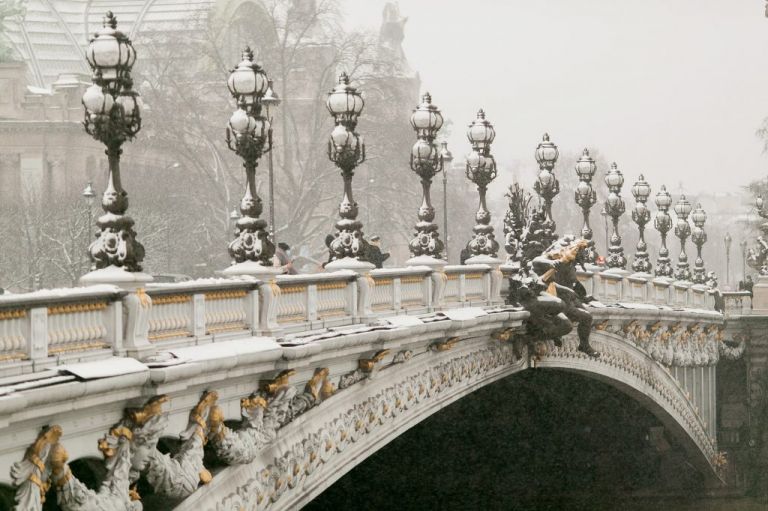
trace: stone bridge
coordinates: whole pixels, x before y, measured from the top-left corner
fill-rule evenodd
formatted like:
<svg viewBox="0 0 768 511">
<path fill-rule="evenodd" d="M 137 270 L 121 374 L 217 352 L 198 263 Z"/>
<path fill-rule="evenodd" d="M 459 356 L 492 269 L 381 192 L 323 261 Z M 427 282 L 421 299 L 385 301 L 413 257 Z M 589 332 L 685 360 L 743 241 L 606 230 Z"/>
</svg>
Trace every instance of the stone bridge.
<svg viewBox="0 0 768 511">
<path fill-rule="evenodd" d="M 288 509 L 303 506 L 349 470 L 415 424 L 475 390 L 514 373 L 527 370 L 568 370 L 609 384 L 646 406 L 682 446 L 690 462 L 712 486 L 721 484 L 726 476 L 724 457 L 717 446 L 717 362 L 722 358 L 739 358 L 746 346 L 738 318 L 748 317 L 751 307 L 749 293 L 725 293 L 726 314 L 714 311 L 712 289 L 684 282 L 593 269 L 578 273 L 583 285 L 594 295 L 592 343 L 603 355 L 593 359 L 577 350 L 578 340 L 570 335 L 557 347 L 552 341 L 531 343 L 521 340 L 530 313 L 502 301 L 501 277 L 509 268 L 478 264 L 446 267 L 442 272 L 425 267 L 278 277 L 267 283 L 250 278 L 206 279 L 176 284 L 149 284 L 135 292 L 104 285 L 0 297 L 0 428 L 0 466 L 13 468 L 0 474 L 8 494 L 15 487 L 18 509 L 40 509 L 45 492 L 65 509 L 130 509 L 139 497 L 134 483 L 140 477 L 178 509 Z M 88 480 L 105 463 L 106 481 L 98 492 L 87 489 L 79 479 Z"/>
</svg>

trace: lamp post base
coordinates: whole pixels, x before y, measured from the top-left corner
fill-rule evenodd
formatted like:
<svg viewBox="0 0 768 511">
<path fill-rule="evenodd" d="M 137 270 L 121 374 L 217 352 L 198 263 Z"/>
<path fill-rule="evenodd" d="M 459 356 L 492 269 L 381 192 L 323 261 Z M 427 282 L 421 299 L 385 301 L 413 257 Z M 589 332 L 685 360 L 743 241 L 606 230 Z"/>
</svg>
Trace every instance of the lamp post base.
<svg viewBox="0 0 768 511">
<path fill-rule="evenodd" d="M 430 278 L 432 289 L 430 300 L 431 310 L 439 309 L 443 304 L 443 299 L 446 283 L 447 285 L 447 277 L 443 270 L 447 263 L 447 261 L 430 256 L 421 255 L 408 259 L 405 264 L 411 267 L 421 266 L 430 268 L 432 271 Z"/>
<path fill-rule="evenodd" d="M 153 280 L 152 276 L 141 272 L 130 272 L 121 267 L 110 265 L 90 272 L 80 278 L 80 284 L 84 286 L 99 285 L 113 285 L 129 292 L 122 299 L 122 305 L 124 312 L 110 321 L 122 322 L 122 327 L 115 330 L 124 332 L 122 336 L 118 335 L 112 341 L 113 354 L 124 354 L 142 361 L 156 354 L 156 347 L 149 342 L 148 336 L 150 311 L 152 306 L 152 299 L 144 290 L 144 286 Z"/>
<path fill-rule="evenodd" d="M 497 305 L 505 303 L 500 294 L 501 288 L 501 284 L 503 277 L 502 273 L 500 269 L 502 262 L 499 258 L 488 255 L 476 255 L 466 260 L 464 264 L 469 265 L 479 264 L 486 265 L 491 267 L 488 284 L 489 285 L 488 294 L 488 300 L 491 305 Z"/>
<path fill-rule="evenodd" d="M 228 277 L 243 276 L 249 276 L 264 281 L 271 281 L 275 276 L 283 273 L 282 267 L 268 266 L 264 265 L 259 262 L 249 260 L 239 263 L 234 264 L 221 271 L 221 274 Z"/>
</svg>

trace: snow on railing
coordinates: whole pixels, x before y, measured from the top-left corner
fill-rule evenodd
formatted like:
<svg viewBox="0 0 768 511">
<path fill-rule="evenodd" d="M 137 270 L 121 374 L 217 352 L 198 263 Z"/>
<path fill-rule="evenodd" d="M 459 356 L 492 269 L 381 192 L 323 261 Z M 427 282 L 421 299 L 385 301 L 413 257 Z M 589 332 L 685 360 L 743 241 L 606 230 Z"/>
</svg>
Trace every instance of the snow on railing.
<svg viewBox="0 0 768 511">
<path fill-rule="evenodd" d="M 706 286 L 664 277 L 654 277 L 653 275 L 613 269 L 606 270 L 597 266 L 587 266 L 587 270 L 577 269 L 577 276 L 580 282 L 584 287 L 587 295 L 591 295 L 597 300 L 604 303 L 648 303 L 673 307 L 701 309 L 714 309 L 714 291 Z M 515 275 L 515 268 L 511 265 L 504 265 L 500 268 L 506 279 Z"/>
<path fill-rule="evenodd" d="M 504 297 L 492 296 L 498 292 L 500 272 L 491 264 L 445 266 L 442 272 L 424 266 L 378 269 L 362 276 L 350 270 L 306 275 L 281 275 L 266 283 L 249 277 L 204 279 L 172 284 L 148 284 L 145 288 L 121 290 L 118 286 L 97 286 L 0 296 L 0 376 L 36 371 L 67 361 L 126 354 L 144 359 L 161 349 L 207 343 L 234 337 L 269 336 L 367 322 L 378 316 L 414 314 L 447 308 L 500 303 Z M 588 293 L 604 303 L 651 303 L 679 308 L 713 309 L 714 293 L 705 286 L 647 275 L 590 267 L 588 271 L 578 271 L 578 277 Z M 746 314 L 751 308 L 749 293 L 722 293 L 727 314 Z M 514 273 L 514 267 L 501 266 L 507 278 Z"/>
<path fill-rule="evenodd" d="M 121 348 L 122 334 L 122 323 L 118 318 L 122 316 L 121 299 L 127 293 L 114 286 L 100 285 L 80 288 L 43 290 L 30 293 L 0 296 L 0 375 L 6 376 L 41 370 L 56 364 L 110 355 Z"/>
</svg>

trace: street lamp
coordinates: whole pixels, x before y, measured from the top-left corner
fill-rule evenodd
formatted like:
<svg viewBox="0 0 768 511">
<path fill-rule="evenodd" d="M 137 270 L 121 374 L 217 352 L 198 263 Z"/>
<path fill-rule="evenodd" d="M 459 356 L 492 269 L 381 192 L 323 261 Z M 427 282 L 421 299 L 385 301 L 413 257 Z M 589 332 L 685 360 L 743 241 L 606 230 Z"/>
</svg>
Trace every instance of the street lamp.
<svg viewBox="0 0 768 511">
<path fill-rule="evenodd" d="M 486 206 L 486 197 L 487 187 L 495 178 L 497 174 L 495 161 L 490 152 L 490 147 L 495 137 L 495 131 L 492 125 L 485 117 L 484 111 L 480 109 L 475 120 L 469 126 L 467 137 L 472 146 L 472 152 L 467 156 L 466 169 L 466 177 L 476 185 L 479 193 L 479 207 L 475 217 L 476 224 L 473 228 L 474 235 L 467 245 L 467 249 L 471 257 L 485 255 L 495 258 L 499 248 L 499 244 L 495 239 L 493 228 L 490 224 L 491 215 Z"/>
<path fill-rule="evenodd" d="M 701 204 L 697 204 L 691 215 L 694 226 L 691 236 L 693 242 L 697 248 L 697 257 L 694 264 L 694 269 L 693 282 L 696 284 L 705 284 L 707 280 L 706 276 L 706 272 L 702 255 L 702 249 L 703 245 L 707 240 L 707 236 L 703 228 L 707 218 L 706 212 L 702 208 Z"/>
<path fill-rule="evenodd" d="M 625 211 L 625 204 L 620 195 L 622 186 L 624 182 L 624 178 L 614 161 L 605 177 L 605 182 L 609 189 L 609 194 L 605 204 L 606 213 L 611 216 L 613 225 L 613 232 L 610 239 L 610 243 L 606 260 L 606 265 L 610 268 L 614 268 L 625 269 L 627 261 L 623 250 L 621 237 L 619 233 L 619 218 Z"/>
<path fill-rule="evenodd" d="M 553 199 L 559 192 L 559 182 L 555 176 L 553 170 L 559 155 L 559 152 L 556 145 L 550 141 L 549 135 L 545 133 L 535 152 L 535 157 L 540 169 L 534 186 L 534 190 L 544 202 L 544 206 L 545 220 L 543 224 L 544 232 L 552 233 L 545 242 L 550 244 L 557 239 L 554 234 L 556 230 L 556 224 L 552 216 L 552 203 Z"/>
<path fill-rule="evenodd" d="M 576 163 L 575 168 L 579 181 L 574 194 L 575 201 L 582 210 L 583 220 L 583 226 L 581 230 L 581 237 L 586 240 L 592 242 L 586 251 L 585 262 L 594 264 L 597 257 L 597 253 L 594 247 L 593 234 L 589 221 L 590 209 L 597 201 L 596 193 L 591 184 L 592 179 L 596 171 L 596 164 L 594 159 L 590 157 L 588 149 L 585 148 L 582 155 Z"/>
<path fill-rule="evenodd" d="M 141 128 L 140 103 L 139 94 L 133 90 L 131 71 L 136 59 L 136 53 L 129 38 L 116 28 L 118 22 L 112 12 L 107 11 L 102 26 L 91 39 L 85 55 L 93 72 L 92 85 L 86 89 L 82 99 L 85 110 L 84 128 L 89 135 L 105 145 L 109 164 L 107 185 L 102 200 L 102 207 L 105 213 L 97 221 L 100 232 L 97 238 L 88 248 L 93 270 L 100 269 L 113 265 L 131 272 L 140 272 L 145 249 L 136 239 L 133 219 L 125 215 L 128 207 L 127 193 L 122 187 L 120 175 L 120 158 L 123 143 L 134 138 Z"/>
<path fill-rule="evenodd" d="M 268 135 L 270 146 L 272 148 L 273 134 L 273 120 L 270 109 L 278 107 L 281 101 L 278 95 L 273 88 L 273 81 L 269 79 L 267 89 L 262 98 L 261 102 L 266 109 L 266 116 L 269 121 Z M 268 152 L 269 194 L 270 214 L 269 221 L 271 227 L 272 241 L 276 247 L 278 243 L 276 236 L 274 188 L 274 184 L 273 151 Z"/>
<path fill-rule="evenodd" d="M 654 222 L 655 228 L 660 232 L 661 238 L 661 243 L 654 273 L 658 277 L 673 277 L 673 272 L 669 255 L 669 251 L 666 245 L 667 232 L 672 228 L 672 221 L 671 216 L 667 213 L 672 203 L 672 196 L 667 192 L 666 188 L 663 184 L 656 196 L 655 201 L 657 208 L 657 213 Z"/>
<path fill-rule="evenodd" d="M 238 107 L 230 118 L 226 131 L 226 141 L 229 148 L 242 158 L 246 176 L 245 192 L 240 204 L 241 217 L 236 222 L 235 238 L 228 246 L 229 254 L 235 263 L 253 262 L 261 266 L 272 267 L 275 248 L 267 233 L 267 222 L 259 217 L 263 210 L 261 198 L 257 194 L 255 177 L 258 161 L 263 154 L 271 150 L 270 122 L 262 113 L 262 99 L 267 89 L 268 83 L 266 74 L 260 66 L 253 61 L 253 53 L 247 46 L 242 55 L 242 60 L 231 72 L 227 81 L 228 88 Z"/>
<path fill-rule="evenodd" d="M 88 246 L 90 239 L 90 230 L 92 222 L 92 209 L 95 198 L 96 195 L 91 182 L 89 181 L 86 186 L 83 190 L 81 194 L 85 200 L 86 208 L 86 219 L 85 238 L 86 236 L 85 245 Z M 80 262 L 80 258 L 78 256 L 78 263 Z"/>
<path fill-rule="evenodd" d="M 414 110 L 410 118 L 410 122 L 417 135 L 417 140 L 411 149 L 410 162 L 410 168 L 420 177 L 422 188 L 422 204 L 418 211 L 418 222 L 415 227 L 416 231 L 415 237 L 408 243 L 412 257 L 425 256 L 441 260 L 444 243 L 439 239 L 438 226 L 434 223 L 435 213 L 434 208 L 431 203 L 430 190 L 433 177 L 444 169 L 444 160 L 434 141 L 443 123 L 443 117 L 437 106 L 432 104 L 430 93 L 425 93 L 422 98 L 422 102 Z"/>
<path fill-rule="evenodd" d="M 748 244 L 746 240 L 744 240 L 740 243 L 740 247 L 742 252 L 742 280 L 745 281 L 746 279 L 746 266 L 747 248 Z"/>
<path fill-rule="evenodd" d="M 440 156 L 443 162 L 442 184 L 443 186 L 443 209 L 444 231 L 445 243 L 444 241 L 446 255 L 445 260 L 449 262 L 449 250 L 448 211 L 447 179 L 448 171 L 446 171 L 452 167 L 453 160 L 453 156 L 447 146 L 447 141 L 442 141 L 441 143 Z"/>
<path fill-rule="evenodd" d="M 726 285 L 730 288 L 731 284 L 730 279 L 730 250 L 732 242 L 732 236 L 727 232 L 724 238 L 724 242 L 726 254 Z"/>
<path fill-rule="evenodd" d="M 692 210 L 692 204 L 686 199 L 685 195 L 681 195 L 674 208 L 677 218 L 675 226 L 675 234 L 680 240 L 681 251 L 679 256 L 675 274 L 675 279 L 683 281 L 690 281 L 692 277 L 685 248 L 686 242 L 691 233 L 691 228 L 688 221 L 688 217 Z"/>
<path fill-rule="evenodd" d="M 647 250 L 647 245 L 644 238 L 645 225 L 650 221 L 650 211 L 646 204 L 647 200 L 651 193 L 651 189 L 641 173 L 638 180 L 633 186 L 631 192 L 635 199 L 636 203 L 632 211 L 632 219 L 637 224 L 639 231 L 639 238 L 636 247 L 636 251 L 634 260 L 632 264 L 632 269 L 637 272 L 645 273 L 649 273 L 652 268 Z"/>
<path fill-rule="evenodd" d="M 365 146 L 361 136 L 354 131 L 364 106 L 364 100 L 356 88 L 350 85 L 348 74 L 342 73 L 339 78 L 338 83 L 328 95 L 326 105 L 336 124 L 328 142 L 328 157 L 341 171 L 344 184 L 344 192 L 339 208 L 340 219 L 335 224 L 338 231 L 333 240 L 329 243 L 330 261 L 334 262 L 346 258 L 350 258 L 369 263 L 369 245 L 362 232 L 362 224 L 358 219 L 358 204 L 354 201 L 352 193 L 352 180 L 355 168 L 365 161 Z"/>
</svg>

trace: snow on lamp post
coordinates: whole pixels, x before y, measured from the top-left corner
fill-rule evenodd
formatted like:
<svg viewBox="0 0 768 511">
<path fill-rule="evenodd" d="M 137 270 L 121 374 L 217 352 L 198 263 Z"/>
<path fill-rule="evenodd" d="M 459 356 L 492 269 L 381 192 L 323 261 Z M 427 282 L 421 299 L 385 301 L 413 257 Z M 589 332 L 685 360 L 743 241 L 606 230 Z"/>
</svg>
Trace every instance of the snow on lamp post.
<svg viewBox="0 0 768 511">
<path fill-rule="evenodd" d="M 635 272 L 644 273 L 649 273 L 652 267 L 647 250 L 647 244 L 644 238 L 645 225 L 650 221 L 650 211 L 646 204 L 652 190 L 641 174 L 633 186 L 631 192 L 636 202 L 631 214 L 633 221 L 638 225 L 639 235 L 634 260 L 632 264 L 632 268 Z"/>
<path fill-rule="evenodd" d="M 586 253 L 585 262 L 594 264 L 597 258 L 597 253 L 594 247 L 593 236 L 593 231 L 590 225 L 589 219 L 591 206 L 594 206 L 597 201 L 596 193 L 591 184 L 592 179 L 596 171 L 596 164 L 594 159 L 590 155 L 588 149 L 585 148 L 582 155 L 577 162 L 575 166 L 575 170 L 579 179 L 579 182 L 574 193 L 575 201 L 582 210 L 583 220 L 583 226 L 581 230 L 581 237 L 587 241 L 591 242 Z"/>
<path fill-rule="evenodd" d="M 359 116 L 364 108 L 364 100 L 356 88 L 350 85 L 347 73 L 341 73 L 338 83 L 328 95 L 326 105 L 334 120 L 335 125 L 328 142 L 328 157 L 340 169 L 344 185 L 343 197 L 339 207 L 339 219 L 335 225 L 337 232 L 328 245 L 331 263 L 330 268 L 341 268 L 333 262 L 348 258 L 369 264 L 369 244 L 364 238 L 362 222 L 357 219 L 359 210 L 352 193 L 352 180 L 355 168 L 365 161 L 365 146 L 361 136 L 355 132 Z"/>
<path fill-rule="evenodd" d="M 545 133 L 535 152 L 535 157 L 539 167 L 539 172 L 534 187 L 535 191 L 543 201 L 544 205 L 545 220 L 543 225 L 544 231 L 551 234 L 545 242 L 550 243 L 557 239 L 556 233 L 556 224 L 552 216 L 552 203 L 555 196 L 559 194 L 559 182 L 554 173 L 554 167 L 559 156 L 559 152 L 557 146 L 550 141 L 549 135 Z"/>
<path fill-rule="evenodd" d="M 226 83 L 239 108 L 231 115 L 226 131 L 226 141 L 229 148 L 242 158 L 246 176 L 245 192 L 239 207 L 241 216 L 235 223 L 235 239 L 229 244 L 228 251 L 235 264 L 248 263 L 272 268 L 275 246 L 269 238 L 266 220 L 259 218 L 263 210 L 262 199 L 257 195 L 255 174 L 258 162 L 262 155 L 271 150 L 270 122 L 262 113 L 262 99 L 267 89 L 268 83 L 266 74 L 260 66 L 253 61 L 253 54 L 249 47 L 243 52 L 241 61 L 231 72 Z"/>
<path fill-rule="evenodd" d="M 663 184 L 655 198 L 655 203 L 657 207 L 657 213 L 654 220 L 654 226 L 660 233 L 661 239 L 661 243 L 654 273 L 658 277 L 673 277 L 673 271 L 669 255 L 669 251 L 666 244 L 667 234 L 672 226 L 672 219 L 668 212 L 669 208 L 672 203 L 672 196 L 667 192 L 666 188 Z"/>
<path fill-rule="evenodd" d="M 605 181 L 609 189 L 609 194 L 605 204 L 605 209 L 612 219 L 613 227 L 613 232 L 610 238 L 610 243 L 606 260 L 606 265 L 611 268 L 625 269 L 627 262 L 622 245 L 622 241 L 619 231 L 619 218 L 625 211 L 625 204 L 620 195 L 622 186 L 624 182 L 624 178 L 614 161 L 605 177 Z"/>
<path fill-rule="evenodd" d="M 674 208 L 677 218 L 675 226 L 675 234 L 680 240 L 680 253 L 674 277 L 678 280 L 683 281 L 690 281 L 692 277 L 685 248 L 687 239 L 691 233 L 691 228 L 688 221 L 688 217 L 692 210 L 692 204 L 686 199 L 685 195 L 681 195 Z"/>
<path fill-rule="evenodd" d="M 444 169 L 443 158 L 434 141 L 443 123 L 443 118 L 441 112 L 431 101 L 430 93 L 425 93 L 422 98 L 422 102 L 414 110 L 409 121 L 416 133 L 417 139 L 411 150 L 410 161 L 410 167 L 419 176 L 422 187 L 422 203 L 418 211 L 418 220 L 415 237 L 408 243 L 412 257 L 426 256 L 435 259 L 442 259 L 444 244 L 439 238 L 438 227 L 434 221 L 435 211 L 431 203 L 430 190 L 433 177 Z"/>
<path fill-rule="evenodd" d="M 93 72 L 92 85 L 86 89 L 82 99 L 85 110 L 84 128 L 89 135 L 105 145 L 109 164 L 107 184 L 102 199 L 102 207 L 105 214 L 98 218 L 96 224 L 101 231 L 89 248 L 92 270 L 98 270 L 113 266 L 121 268 L 129 272 L 142 272 L 141 264 L 144 257 L 144 248 L 136 239 L 133 219 L 125 214 L 128 207 L 128 196 L 121 183 L 120 160 L 123 143 L 134 138 L 141 128 L 140 102 L 139 95 L 133 88 L 131 70 L 137 57 L 129 38 L 117 28 L 117 21 L 112 12 L 107 12 L 102 27 L 93 36 L 86 51 L 87 60 Z"/>
<path fill-rule="evenodd" d="M 475 217 L 476 224 L 473 228 L 474 235 L 467 245 L 467 249 L 471 257 L 484 255 L 495 258 L 499 249 L 499 244 L 495 238 L 492 225 L 490 225 L 491 216 L 486 204 L 486 197 L 487 187 L 495 178 L 497 173 L 495 160 L 490 152 L 490 147 L 495 137 L 495 131 L 491 123 L 486 119 L 484 111 L 479 109 L 476 120 L 469 125 L 467 136 L 472 146 L 472 152 L 467 156 L 466 171 L 467 178 L 476 185 L 479 193 L 479 207 Z"/>
<path fill-rule="evenodd" d="M 701 204 L 697 204 L 691 215 L 694 226 L 691 234 L 691 238 L 697 249 L 697 257 L 694 263 L 693 282 L 696 284 L 704 284 L 707 282 L 706 271 L 702 255 L 702 248 L 707 240 L 707 235 L 703 228 L 707 218 L 706 212 L 702 208 Z"/>
</svg>

